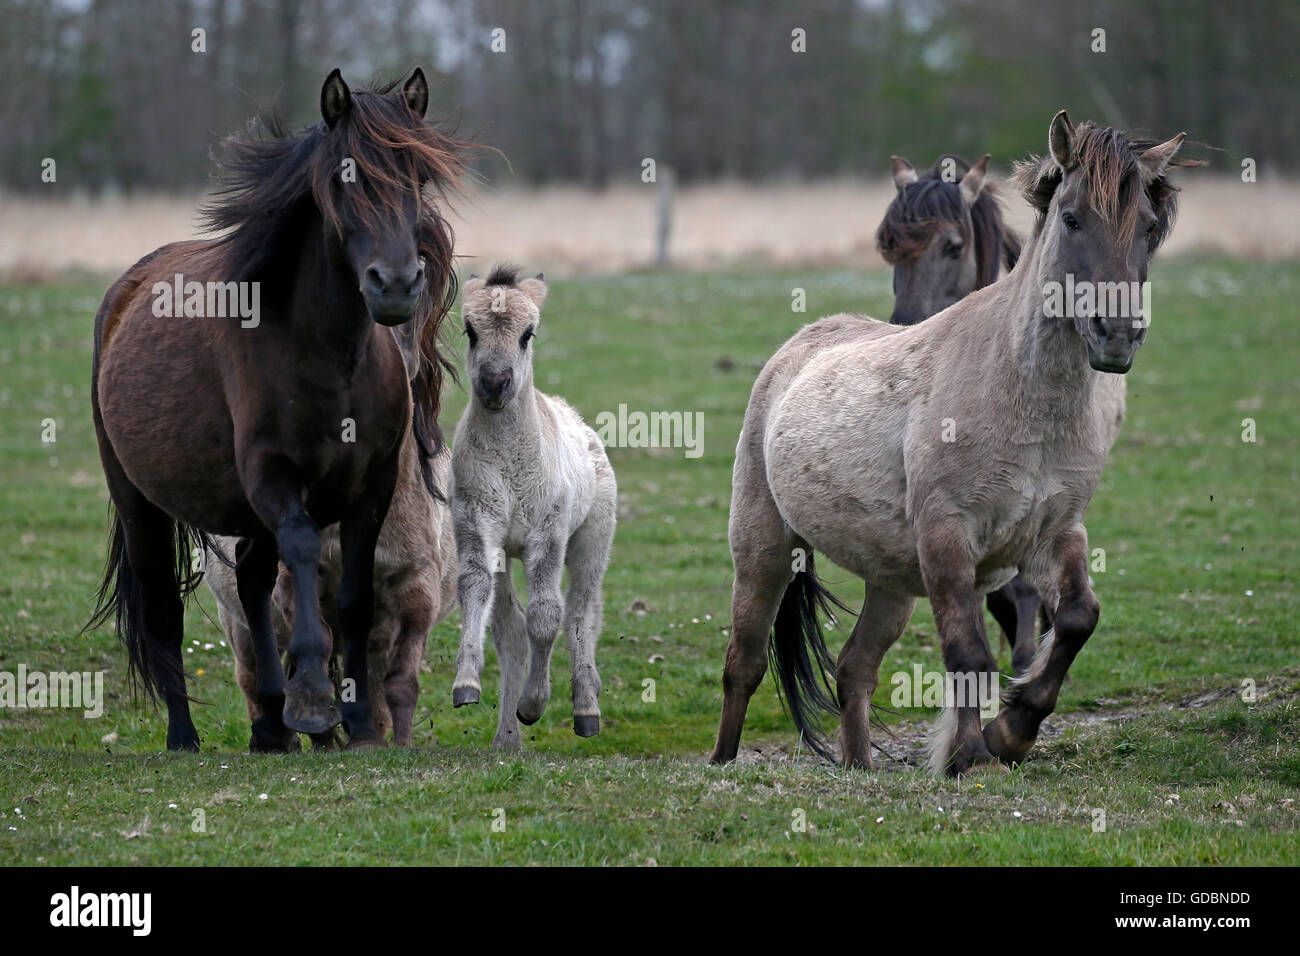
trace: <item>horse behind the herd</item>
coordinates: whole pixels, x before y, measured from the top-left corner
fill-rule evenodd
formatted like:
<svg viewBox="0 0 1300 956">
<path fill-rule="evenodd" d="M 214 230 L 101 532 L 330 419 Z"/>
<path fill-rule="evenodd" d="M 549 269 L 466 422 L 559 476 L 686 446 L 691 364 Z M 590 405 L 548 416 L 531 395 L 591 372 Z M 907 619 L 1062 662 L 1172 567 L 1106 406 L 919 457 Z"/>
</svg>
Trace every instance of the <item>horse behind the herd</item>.
<svg viewBox="0 0 1300 956">
<path fill-rule="evenodd" d="M 892 267 L 895 302 L 889 322 L 909 326 L 939 313 L 972 292 L 996 281 L 1002 267 L 1009 273 L 1020 257 L 1021 238 L 1004 222 L 994 186 L 986 177 L 988 153 L 972 167 L 957 155 L 942 155 L 923 176 L 903 157 L 891 156 L 896 192 L 876 233 L 877 249 Z M 1025 675 L 1037 650 L 1037 617 L 1050 625 L 1050 615 L 1037 592 L 1019 577 L 988 593 L 985 602 L 1012 647 L 1013 676 Z M 1098 398 L 1112 427 L 1106 446 L 1112 447 L 1125 417 L 1126 381 L 1122 375 L 1098 372 Z"/>
<path fill-rule="evenodd" d="M 981 727 L 982 700 L 948 700 L 932 749 L 932 767 L 958 774 L 984 763 L 1022 760 L 1054 705 L 1068 667 L 1097 624 L 1100 606 L 1090 586 L 1084 515 L 1105 461 L 1111 431 L 1092 370 L 1126 373 L 1147 333 L 1146 315 L 1106 316 L 1083 309 L 1063 318 L 1044 306 L 1051 284 L 1140 283 L 1173 222 L 1176 191 L 1164 173 L 1176 160 L 1183 134 L 1161 145 L 1086 124 L 1076 130 L 1062 110 L 1049 125 L 1049 156 L 1019 165 L 1016 180 L 1038 215 L 1035 230 L 1012 273 L 919 325 L 904 327 L 846 314 L 808 324 L 769 360 L 754 386 L 736 453 L 730 531 L 735 577 L 721 719 L 713 761 L 735 758 L 749 699 L 766 672 L 769 637 L 778 678 L 796 725 L 811 747 L 829 755 L 814 714 L 818 707 L 840 712 L 840 753 L 845 766 L 870 766 L 869 708 L 884 653 L 899 638 L 919 595 L 931 600 L 948 674 L 979 687 L 996 686 L 996 668 L 984 630 L 980 594 L 1004 585 L 1019 571 L 1053 609 L 1054 629 L 1043 638 L 1029 671 L 1010 686 L 994 721 Z M 810 549 L 818 549 L 868 582 L 862 611 L 836 662 L 831 662 L 815 614 L 829 597 L 813 573 Z M 835 700 L 826 670 L 836 673 Z"/>
<path fill-rule="evenodd" d="M 455 187 L 461 170 L 460 147 L 425 121 L 429 88 L 418 68 L 401 88 L 351 91 L 335 69 L 321 90 L 321 122 L 297 134 L 229 141 L 226 185 L 208 212 L 212 226 L 232 230 L 219 239 L 171 244 L 143 258 L 109 289 L 96 316 L 92 384 L 93 418 L 115 516 L 107 570 L 92 625 L 114 616 L 135 677 L 168 707 L 167 748 L 198 750 L 182 663 L 183 594 L 198 583 L 190 568 L 192 548 L 210 535 L 238 536 L 237 586 L 256 657 L 260 719 L 253 724 L 252 749 L 280 751 L 297 747 L 296 731 L 324 734 L 343 719 L 352 747 L 375 744 L 366 651 L 372 621 L 374 550 L 399 472 L 399 452 L 408 429 L 426 460 L 438 446 L 437 415 L 442 366 L 437 350 L 439 324 L 455 297 L 451 234 L 430 193 Z M 320 529 L 338 522 L 342 546 L 337 616 L 347 650 L 345 672 L 356 693 L 339 706 L 328 670 L 329 644 L 319 612 Z M 174 282 L 185 287 L 252 283 L 262 311 L 250 321 L 203 314 L 201 296 L 186 299 L 186 320 L 166 317 L 151 299 Z M 295 669 L 286 686 L 272 624 L 271 597 L 281 559 L 292 575 L 295 606 L 290 650 Z M 421 320 L 414 397 L 391 327 Z"/>
<path fill-rule="evenodd" d="M 594 658 L 602 617 L 602 583 L 615 531 L 617 491 L 614 473 L 599 437 L 565 401 L 533 388 L 533 345 L 547 288 L 541 276 L 520 281 L 513 267 L 496 267 L 487 280 L 473 277 L 466 283 L 462 311 L 468 343 L 467 376 L 472 397 L 455 432 L 452 455 L 454 524 L 460 567 L 458 590 L 462 613 L 462 631 L 452 698 L 456 707 L 478 702 L 488 615 L 501 669 L 500 708 L 494 747 L 520 747 L 520 722 L 533 725 L 541 716 L 550 696 L 550 658 L 558 628 L 564 627 L 571 658 L 573 730 L 584 738 L 598 733 L 600 680 Z M 529 593 L 526 611 L 518 605 L 510 571 L 511 559 L 521 559 Z M 567 565 L 568 589 L 562 597 L 561 575 Z"/>
</svg>

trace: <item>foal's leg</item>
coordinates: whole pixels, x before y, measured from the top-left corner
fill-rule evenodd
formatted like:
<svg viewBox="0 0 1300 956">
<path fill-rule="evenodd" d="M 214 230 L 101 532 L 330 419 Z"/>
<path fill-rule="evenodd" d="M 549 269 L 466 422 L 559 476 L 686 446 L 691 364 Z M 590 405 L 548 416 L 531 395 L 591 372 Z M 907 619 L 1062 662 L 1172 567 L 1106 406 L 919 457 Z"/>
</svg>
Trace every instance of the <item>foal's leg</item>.
<svg viewBox="0 0 1300 956">
<path fill-rule="evenodd" d="M 736 757 L 749 701 L 766 674 L 768 642 L 783 594 L 793 577 L 795 538 L 781 517 L 770 494 L 761 467 L 753 468 L 746 463 L 750 460 L 738 449 L 729 533 L 734 572 L 730 635 L 723 675 L 723 701 L 717 740 L 710 759 L 713 763 L 727 763 Z"/>
<path fill-rule="evenodd" d="M 251 752 L 282 753 L 301 750 L 298 734 L 284 724 L 285 682 L 272 620 L 271 595 L 277 579 L 278 555 L 274 540 L 269 536 L 240 539 L 235 549 L 237 590 L 248 629 L 248 641 L 253 660 L 252 691 L 257 703 L 257 715 L 253 718 L 249 748 Z M 240 657 L 242 649 L 236 643 L 236 654 Z"/>
<path fill-rule="evenodd" d="M 1061 685 L 1076 655 L 1095 629 L 1100 613 L 1099 603 L 1088 582 L 1087 563 L 1088 550 L 1086 532 L 1082 525 L 1077 525 L 1055 542 L 1052 570 L 1058 583 L 1060 597 L 1053 615 L 1053 630 L 1045 635 L 1027 673 L 1013 683 L 1005 696 L 1005 702 L 997 717 L 984 731 L 989 749 L 1001 759 L 1013 763 L 1021 760 L 1033 745 L 1042 721 L 1054 710 Z"/>
<path fill-rule="evenodd" d="M 914 597 L 868 588 L 861 613 L 838 658 L 836 670 L 836 691 L 841 710 L 840 739 L 842 762 L 845 767 L 869 769 L 872 765 L 869 727 L 869 713 L 871 700 L 878 683 L 880 665 L 886 652 L 898 639 L 910 618 L 916 602 Z"/>
<path fill-rule="evenodd" d="M 459 567 L 457 591 L 462 613 L 462 627 L 456 663 L 457 671 L 453 686 L 453 706 L 458 707 L 479 702 L 481 691 L 481 674 L 484 663 L 484 645 L 488 615 L 492 607 L 494 590 L 493 566 L 501 562 L 504 552 L 498 548 L 498 536 L 494 531 L 490 540 L 484 530 L 492 525 L 478 509 L 458 500 L 454 502 L 455 534 Z"/>
<path fill-rule="evenodd" d="M 517 710 L 519 721 L 531 726 L 542 716 L 550 696 L 550 664 L 553 647 L 564 613 L 561 586 L 566 539 L 558 531 L 558 521 L 553 521 L 534 532 L 526 545 L 523 559 L 529 599 L 525 614 L 526 630 L 530 647 L 529 669 Z"/>
<path fill-rule="evenodd" d="M 517 749 L 521 747 L 522 738 L 517 711 L 523 689 L 528 653 L 528 643 L 525 612 L 517 600 L 508 564 L 507 569 L 497 575 L 491 625 L 491 630 L 501 672 L 501 681 L 498 723 L 492 746 L 501 749 Z"/>
<path fill-rule="evenodd" d="M 433 603 L 427 588 L 420 583 L 415 586 L 406 588 L 398 597 L 398 616 L 388 670 L 384 680 L 384 692 L 392 724 L 394 740 L 398 746 L 411 746 L 413 719 L 419 692 L 418 674 L 425 657 L 429 633 L 432 628 L 434 615 Z"/>
<path fill-rule="evenodd" d="M 996 694 L 997 668 L 986 637 L 982 605 L 974 589 L 975 569 L 964 529 L 959 522 L 945 517 L 942 506 L 933 510 L 941 516 L 929 521 L 923 516 L 918 532 L 920 566 L 941 641 L 946 672 L 945 686 L 965 690 L 974 682 L 976 699 L 947 700 L 931 745 L 931 768 L 958 776 L 978 765 L 995 761 L 982 736 L 980 691 L 987 688 Z"/>
<path fill-rule="evenodd" d="M 370 676 L 370 637 L 375 611 L 374 576 L 375 548 L 395 489 L 398 470 L 398 457 L 396 453 L 375 467 L 368 479 L 363 493 L 340 522 L 341 575 L 337 596 L 337 617 L 345 649 L 345 680 L 355 692 L 355 700 L 344 697 L 342 707 L 343 723 L 349 737 L 348 749 L 367 749 L 386 746 L 385 740 L 374 725 Z M 375 677 L 386 674 L 386 665 Z"/>
<path fill-rule="evenodd" d="M 609 558 L 614 529 L 613 501 L 608 506 L 590 515 L 569 541 L 566 559 L 569 581 L 565 602 L 565 632 L 571 658 L 572 674 L 573 728 L 578 736 L 589 737 L 599 733 L 600 721 L 599 697 L 601 682 L 595 661 L 595 651 L 602 625 L 603 605 L 601 586 Z"/>
</svg>

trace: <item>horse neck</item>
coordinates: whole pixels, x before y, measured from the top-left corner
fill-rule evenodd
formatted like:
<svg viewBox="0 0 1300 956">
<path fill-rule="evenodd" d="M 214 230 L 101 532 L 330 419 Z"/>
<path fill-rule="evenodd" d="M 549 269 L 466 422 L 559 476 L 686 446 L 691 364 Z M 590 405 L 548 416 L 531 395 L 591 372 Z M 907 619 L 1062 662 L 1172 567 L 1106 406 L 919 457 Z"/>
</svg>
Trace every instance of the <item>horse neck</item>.
<svg viewBox="0 0 1300 956">
<path fill-rule="evenodd" d="M 310 355 L 335 358 L 348 370 L 356 366 L 369 341 L 374 327 L 351 270 L 331 257 L 321 236 L 321 224 L 318 217 L 305 231 L 301 249 L 286 300 L 286 316 L 290 334 L 308 347 Z"/>
<path fill-rule="evenodd" d="M 1044 315 L 1044 288 L 1049 281 L 1061 281 L 1061 277 L 1048 274 L 1039 237 L 1035 235 L 1023 250 L 1016 267 L 1004 281 L 1009 284 L 1007 304 L 1014 310 L 1014 320 L 1009 324 L 1011 367 L 1018 380 L 1019 390 L 1031 404 L 1048 406 L 1063 420 L 1073 415 L 1081 415 L 1091 402 L 1096 378 L 1088 362 L 1086 348 L 1071 319 Z"/>
</svg>

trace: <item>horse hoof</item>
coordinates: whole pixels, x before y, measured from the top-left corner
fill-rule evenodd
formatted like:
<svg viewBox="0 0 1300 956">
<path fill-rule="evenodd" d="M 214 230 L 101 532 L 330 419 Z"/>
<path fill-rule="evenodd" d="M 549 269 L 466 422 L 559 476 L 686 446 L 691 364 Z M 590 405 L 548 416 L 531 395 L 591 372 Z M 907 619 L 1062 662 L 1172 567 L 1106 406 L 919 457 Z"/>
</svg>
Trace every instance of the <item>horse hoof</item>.
<svg viewBox="0 0 1300 956">
<path fill-rule="evenodd" d="M 600 719 L 599 715 L 585 715 L 581 716 L 575 715 L 573 719 L 573 724 L 574 732 L 577 736 L 586 738 L 594 736 L 598 734 L 600 730 Z"/>
<path fill-rule="evenodd" d="M 549 693 L 544 697 L 525 693 L 517 702 L 516 715 L 520 722 L 530 726 L 538 722 L 543 714 L 549 701 Z"/>
<path fill-rule="evenodd" d="M 988 749 L 982 738 L 976 738 L 959 746 L 951 755 L 945 769 L 948 775 L 952 777 L 961 777 L 981 770 L 990 765 L 996 766 L 998 760 Z"/>
<path fill-rule="evenodd" d="M 339 706 L 333 695 L 326 697 L 317 696 L 303 697 L 290 693 L 286 698 L 283 713 L 283 722 L 289 728 L 300 733 L 315 734 L 325 733 L 340 723 L 342 718 Z"/>
<path fill-rule="evenodd" d="M 250 739 L 249 748 L 250 753 L 281 754 L 301 752 L 301 740 L 296 733 L 284 727 L 277 731 L 254 725 Z"/>
<path fill-rule="evenodd" d="M 453 706 L 457 708 L 466 705 L 479 703 L 480 697 L 480 693 L 479 689 L 471 687 L 459 687 L 453 689 Z"/>
<path fill-rule="evenodd" d="M 376 731 L 360 732 L 356 737 L 350 737 L 347 746 L 347 751 L 369 751 L 386 749 L 387 744 L 384 738 Z"/>
<path fill-rule="evenodd" d="M 1034 738 L 1024 739 L 1014 734 L 1007 725 L 1007 711 L 1005 711 L 983 729 L 983 734 L 986 746 L 991 753 L 1004 763 L 1013 765 L 1021 762 L 1033 746 Z"/>
<path fill-rule="evenodd" d="M 189 737 L 174 739 L 169 738 L 166 745 L 167 750 L 175 752 L 187 752 L 198 753 L 200 749 L 198 736 Z"/>
</svg>

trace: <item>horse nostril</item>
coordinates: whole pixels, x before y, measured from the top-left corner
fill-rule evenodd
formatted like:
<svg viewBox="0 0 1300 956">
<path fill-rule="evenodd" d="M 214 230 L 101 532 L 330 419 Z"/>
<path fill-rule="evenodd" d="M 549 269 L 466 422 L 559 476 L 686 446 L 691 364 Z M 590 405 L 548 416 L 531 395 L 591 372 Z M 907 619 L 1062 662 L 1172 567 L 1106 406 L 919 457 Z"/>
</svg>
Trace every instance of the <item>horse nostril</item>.
<svg viewBox="0 0 1300 956">
<path fill-rule="evenodd" d="M 386 291 L 386 282 L 383 274 L 377 266 L 370 266 L 365 270 L 364 279 L 364 286 L 366 291 L 372 294 L 383 295 Z"/>
<path fill-rule="evenodd" d="M 1109 333 L 1109 326 L 1104 317 L 1098 316 L 1093 316 L 1091 320 L 1091 324 L 1093 332 L 1099 341 L 1104 342 L 1108 339 Z"/>
<path fill-rule="evenodd" d="M 406 290 L 408 294 L 417 294 L 423 284 L 424 274 L 424 265 L 419 263 L 407 283 Z"/>
</svg>

